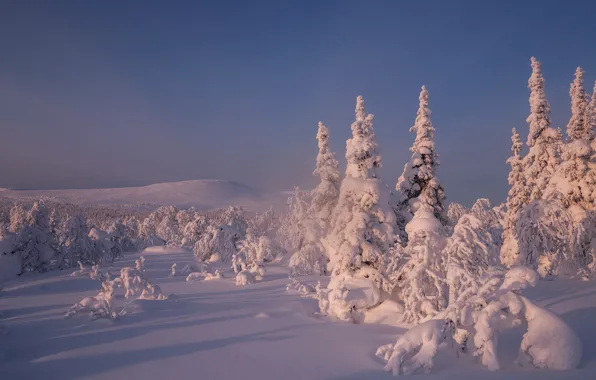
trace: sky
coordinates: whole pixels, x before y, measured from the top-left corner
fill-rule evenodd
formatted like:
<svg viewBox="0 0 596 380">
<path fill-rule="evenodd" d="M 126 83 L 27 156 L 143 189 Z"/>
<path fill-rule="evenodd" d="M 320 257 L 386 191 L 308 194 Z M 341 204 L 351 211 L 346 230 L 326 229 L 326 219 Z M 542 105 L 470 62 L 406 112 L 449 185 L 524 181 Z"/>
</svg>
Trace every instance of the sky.
<svg viewBox="0 0 596 380">
<path fill-rule="evenodd" d="M 310 188 L 317 183 L 312 174 L 318 147 L 315 139 L 318 120 L 329 126 L 333 149 L 345 168 L 345 141 L 349 138 L 356 97 L 363 95 L 367 111 L 375 115 L 375 128 L 383 160 L 382 179 L 392 188 L 409 158 L 414 135 L 408 131 L 415 118 L 421 85 L 427 85 L 441 166 L 438 172 L 449 200 L 469 205 L 482 196 L 498 204 L 506 198 L 511 127 L 527 135 L 528 88 L 531 55 L 542 61 L 554 126 L 564 128 L 570 115 L 569 85 L 578 64 L 586 70 L 586 86 L 591 91 L 596 75 L 596 1 L 331 1 L 43 1 L 0 1 L 0 188 L 86 188 L 134 186 L 181 180 L 214 178 L 234 180 L 262 190 L 286 190 L 296 186 Z"/>
</svg>

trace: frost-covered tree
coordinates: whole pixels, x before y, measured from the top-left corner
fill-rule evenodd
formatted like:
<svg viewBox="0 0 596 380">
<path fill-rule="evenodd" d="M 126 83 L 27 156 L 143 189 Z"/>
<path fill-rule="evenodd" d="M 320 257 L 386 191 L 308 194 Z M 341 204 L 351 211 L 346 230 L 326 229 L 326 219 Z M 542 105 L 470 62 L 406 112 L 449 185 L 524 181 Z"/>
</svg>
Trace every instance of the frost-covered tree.
<svg viewBox="0 0 596 380">
<path fill-rule="evenodd" d="M 254 237 L 266 236 L 270 237 L 274 235 L 277 229 L 279 224 L 279 220 L 272 207 L 262 213 L 258 213 L 252 218 L 248 222 L 248 226 L 246 232 L 247 235 L 251 235 Z"/>
<path fill-rule="evenodd" d="M 193 248 L 197 241 L 199 241 L 203 235 L 207 231 L 208 223 L 207 219 L 204 215 L 198 214 L 194 218 L 194 219 L 188 222 L 185 226 L 183 230 L 183 236 L 182 245 L 185 247 Z"/>
<path fill-rule="evenodd" d="M 168 244 L 173 245 L 180 244 L 182 239 L 179 233 L 179 229 L 178 222 L 176 218 L 176 214 L 169 213 L 163 217 L 163 218 L 159 223 L 156 228 L 156 234 Z"/>
<path fill-rule="evenodd" d="M 533 57 L 531 59 L 532 73 L 527 84 L 530 91 L 530 113 L 526 120 L 529 125 L 529 133 L 527 141 L 529 151 L 524 160 L 524 169 L 526 184 L 530 191 L 530 200 L 541 199 L 560 162 L 560 151 L 562 142 L 561 132 L 551 127 L 550 112 L 550 106 L 545 93 L 545 82 L 541 70 L 541 64 Z"/>
<path fill-rule="evenodd" d="M 593 154 L 591 145 L 594 138 L 594 132 L 591 123 L 591 114 L 588 107 L 588 97 L 583 85 L 583 71 L 578 67 L 570 89 L 571 105 L 571 117 L 567 127 L 568 142 L 563 146 L 561 157 L 562 161 L 551 184 L 551 191 L 560 191 L 564 196 L 564 200 L 568 206 L 577 206 L 588 209 L 593 203 L 596 184 L 596 171 L 590 170 L 591 158 Z"/>
<path fill-rule="evenodd" d="M 480 198 L 475 202 L 470 211 L 470 213 L 476 217 L 480 223 L 482 229 L 486 230 L 491 235 L 493 244 L 499 249 L 502 244 L 502 237 L 503 229 L 501 215 L 491 204 L 488 198 Z"/>
<path fill-rule="evenodd" d="M 522 207 L 528 203 L 530 197 L 530 193 L 529 189 L 526 185 L 526 179 L 524 173 L 524 168 L 523 159 L 521 153 L 523 146 L 518 132 L 514 128 L 512 131 L 512 156 L 508 158 L 507 162 L 511 167 L 508 179 L 510 187 L 507 198 L 506 205 L 507 208 L 503 224 L 503 233 L 502 237 L 503 243 L 501 250 L 500 256 L 502 264 L 509 266 L 514 265 L 519 254 L 519 250 L 516 232 L 516 227 Z"/>
<path fill-rule="evenodd" d="M 308 209 L 310 202 L 310 193 L 302 190 L 296 187 L 292 196 L 288 198 L 287 205 L 287 210 L 281 219 L 279 228 L 276 233 L 276 237 L 278 241 L 286 251 L 293 253 L 301 249 L 305 242 L 306 229 L 304 223 L 308 220 L 307 215 Z"/>
<path fill-rule="evenodd" d="M 515 231 L 518 241 L 519 254 L 512 265 L 525 265 L 537 269 L 542 277 L 558 274 L 577 274 L 578 259 L 573 246 L 574 238 L 574 219 L 565 206 L 561 195 L 547 200 L 535 200 L 522 208 Z"/>
<path fill-rule="evenodd" d="M 359 274 L 365 273 L 372 292 L 376 294 L 382 290 L 391 291 L 391 284 L 384 280 L 384 272 L 387 254 L 395 242 L 392 225 L 394 221 L 391 211 L 387 209 L 389 199 L 385 199 L 378 171 L 381 165 L 381 160 L 373 127 L 373 115 L 366 115 L 363 98 L 359 95 L 356 106 L 356 119 L 351 126 L 352 138 L 347 141 L 346 148 L 347 167 L 345 177 L 341 184 L 339 200 L 332 217 L 330 233 L 325 240 L 325 245 L 330 258 L 329 267 L 333 275 L 329 285 L 329 300 L 338 300 L 330 309 L 335 316 L 343 319 L 356 320 L 354 313 L 358 313 L 360 308 L 375 305 L 368 302 L 356 305 L 356 300 L 347 301 L 344 297 L 335 297 L 339 294 L 345 294 L 344 289 L 361 285 L 362 278 Z M 379 303 L 378 297 L 373 297 L 370 301 Z"/>
<path fill-rule="evenodd" d="M 448 240 L 445 253 L 448 267 L 447 274 L 447 280 L 449 287 L 449 306 L 460 299 L 461 295 L 473 286 L 479 287 L 483 275 L 488 272 L 489 266 L 494 266 L 498 264 L 498 247 L 494 242 L 490 231 L 486 229 L 486 225 L 474 214 L 466 214 L 460 218 L 458 224 L 454 227 L 454 231 L 452 235 Z"/>
<path fill-rule="evenodd" d="M 113 221 L 108 227 L 106 231 L 108 235 L 108 239 L 114 243 L 119 248 L 121 252 L 131 252 L 135 250 L 136 246 L 133 240 L 126 233 L 126 226 L 118 219 Z"/>
<path fill-rule="evenodd" d="M 405 244 L 405 226 L 412 218 L 421 202 L 432 207 L 433 213 L 443 225 L 447 225 L 447 219 L 444 215 L 444 205 L 445 197 L 443 188 L 436 174 L 436 170 L 439 166 L 438 156 L 435 151 L 434 128 L 430 118 L 431 112 L 429 106 L 429 96 L 425 86 L 422 86 L 416 120 L 410 131 L 417 134 L 413 146 L 409 149 L 412 153 L 410 161 L 405 165 L 403 173 L 399 178 L 391 202 L 397 220 L 397 224 L 403 244 Z"/>
<path fill-rule="evenodd" d="M 11 253 L 19 256 L 21 263 L 21 274 L 32 271 L 38 271 L 43 272 L 51 269 L 55 262 L 57 250 L 57 243 L 54 235 L 50 232 L 49 217 L 47 209 L 41 202 L 35 202 L 25 217 L 25 224 L 15 236 L 13 249 Z"/>
<path fill-rule="evenodd" d="M 230 206 L 221 213 L 219 217 L 215 221 L 216 225 L 228 226 L 240 233 L 241 235 L 245 234 L 248 227 L 248 220 L 245 212 L 243 208 L 239 207 Z"/>
<path fill-rule="evenodd" d="M 21 203 L 17 202 L 10 210 L 10 214 L 9 231 L 12 232 L 18 232 L 24 227 L 26 223 L 27 211 Z"/>
<path fill-rule="evenodd" d="M 447 259 L 444 251 L 447 242 L 443 235 L 444 227 L 434 214 L 431 206 L 423 203 L 417 210 L 413 218 L 405 227 L 408 234 L 408 245 L 399 253 L 403 256 L 390 267 L 390 278 L 398 290 L 399 297 L 404 305 L 403 321 L 410 323 L 423 321 L 432 318 L 438 313 L 446 308 L 448 304 Z"/>
<path fill-rule="evenodd" d="M 88 229 L 83 219 L 79 216 L 72 216 L 64 222 L 61 235 L 63 236 L 62 247 L 62 260 L 67 267 L 75 266 L 79 260 L 82 264 L 93 264 L 99 262 L 98 254 L 102 253 L 95 250 L 96 247 L 89 237 L 88 234 Z"/>
<path fill-rule="evenodd" d="M 587 113 L 588 101 L 588 96 L 584 86 L 584 79 L 583 81 L 584 72 L 579 66 L 575 73 L 575 78 L 570 87 L 571 109 L 571 117 L 567 125 L 567 134 L 569 141 L 578 140 L 588 141 L 593 131 L 590 130 L 590 125 L 589 114 Z"/>
<path fill-rule="evenodd" d="M 320 121 L 317 136 L 319 150 L 316 161 L 316 168 L 313 174 L 318 176 L 320 180 L 319 184 L 315 187 L 311 193 L 311 202 L 308 213 L 315 219 L 323 235 L 329 229 L 332 213 L 338 201 L 341 181 L 337 160 L 334 153 L 330 150 L 329 143 L 329 129 Z"/>
<path fill-rule="evenodd" d="M 196 259 L 202 262 L 217 259 L 226 262 L 230 261 L 233 255 L 238 252 L 237 243 L 241 240 L 244 235 L 239 231 L 227 225 L 216 227 L 210 225 L 205 234 L 196 243 L 193 249 Z"/>
<path fill-rule="evenodd" d="M 327 258 L 321 241 L 326 235 L 330 227 L 332 213 L 337 203 L 339 195 L 340 179 L 338 164 L 334 154 L 329 148 L 329 129 L 320 121 L 317 136 L 319 149 L 314 174 L 319 176 L 320 182 L 310 195 L 310 204 L 307 210 L 301 209 L 301 224 L 303 239 L 301 247 L 292 256 L 290 260 L 290 267 L 293 274 L 298 275 L 310 274 L 316 272 L 322 274 L 326 273 Z"/>
<path fill-rule="evenodd" d="M 451 202 L 448 207 L 447 212 L 447 218 L 450 226 L 455 226 L 458 222 L 460 217 L 464 215 L 465 214 L 469 213 L 469 210 L 464 206 L 456 202 Z"/>
</svg>

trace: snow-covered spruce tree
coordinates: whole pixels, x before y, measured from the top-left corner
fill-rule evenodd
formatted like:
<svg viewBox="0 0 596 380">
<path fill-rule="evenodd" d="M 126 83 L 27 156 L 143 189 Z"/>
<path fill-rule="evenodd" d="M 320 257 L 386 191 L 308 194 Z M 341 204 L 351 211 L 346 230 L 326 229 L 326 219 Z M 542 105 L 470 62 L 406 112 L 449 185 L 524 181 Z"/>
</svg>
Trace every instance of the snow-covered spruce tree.
<svg viewBox="0 0 596 380">
<path fill-rule="evenodd" d="M 524 160 L 524 171 L 526 182 L 530 192 L 530 200 L 542 199 L 551 179 L 555 173 L 560 162 L 561 136 L 560 132 L 551 127 L 550 112 L 550 106 L 545 93 L 545 82 L 541 70 L 541 64 L 533 56 L 531 59 L 532 73 L 527 84 L 530 91 L 530 113 L 526 120 L 529 125 L 529 132 L 527 142 L 529 151 Z"/>
<path fill-rule="evenodd" d="M 316 162 L 316 168 L 313 174 L 319 176 L 320 182 L 310 194 L 310 205 L 307 212 L 303 216 L 304 239 L 301 248 L 291 257 L 290 266 L 292 273 L 296 275 L 310 274 L 316 272 L 322 274 L 326 273 L 327 258 L 321 241 L 326 235 L 330 227 L 332 213 L 338 201 L 340 184 L 340 177 L 337 160 L 334 153 L 329 150 L 329 130 L 323 123 L 319 121 L 317 137 L 319 150 Z"/>
<path fill-rule="evenodd" d="M 310 202 L 310 192 L 302 190 L 295 186 L 293 195 L 287 199 L 287 210 L 281 219 L 279 228 L 276 233 L 277 240 L 286 251 L 293 253 L 301 249 L 305 240 L 305 230 L 304 223 L 307 218 L 307 213 Z"/>
<path fill-rule="evenodd" d="M 106 231 L 108 235 L 108 239 L 114 243 L 119 248 L 121 252 L 133 252 L 136 248 L 136 246 L 133 239 L 126 234 L 126 227 L 118 218 L 109 225 Z"/>
<path fill-rule="evenodd" d="M 356 118 L 351 127 L 353 137 L 346 142 L 346 156 L 347 162 L 346 175 L 341 185 L 338 203 L 333 212 L 330 232 L 326 238 L 325 245 L 329 254 L 329 267 L 332 277 L 328 287 L 328 309 L 323 311 L 341 320 L 360 321 L 364 311 L 380 302 L 382 291 L 391 292 L 392 286 L 386 278 L 384 272 L 387 254 L 395 242 L 393 227 L 394 219 L 391 211 L 387 209 L 389 199 L 384 199 L 384 194 L 378 172 L 381 165 L 381 160 L 373 127 L 373 114 L 366 115 L 363 98 L 359 95 L 356 106 Z"/>
<path fill-rule="evenodd" d="M 262 213 L 258 213 L 252 218 L 248 220 L 248 226 L 245 234 L 255 237 L 265 236 L 272 237 L 275 233 L 279 225 L 279 220 L 272 207 L 271 207 Z"/>
<path fill-rule="evenodd" d="M 9 231 L 16 233 L 20 231 L 26 224 L 27 212 L 23 205 L 19 202 L 16 202 L 10 210 L 10 214 Z"/>
<path fill-rule="evenodd" d="M 331 220 L 332 213 L 338 201 L 341 181 L 337 160 L 334 153 L 330 150 L 329 131 L 327 127 L 319 121 L 317 137 L 319 150 L 316 161 L 316 168 L 313 174 L 320 178 L 320 183 L 315 187 L 311 193 L 311 202 L 308 213 L 315 217 L 317 223 L 323 234 L 329 229 Z"/>
<path fill-rule="evenodd" d="M 61 236 L 63 236 L 62 247 L 62 262 L 68 267 L 75 266 L 79 260 L 82 264 L 93 264 L 100 261 L 98 255 L 102 252 L 98 252 L 95 245 L 88 235 L 88 229 L 83 219 L 79 216 L 73 216 L 66 220 L 63 224 Z"/>
<path fill-rule="evenodd" d="M 523 160 L 521 153 L 523 146 L 518 132 L 513 127 L 512 132 L 512 156 L 508 158 L 507 162 L 511 167 L 508 179 L 510 187 L 507 198 L 506 203 L 507 208 L 503 224 L 503 233 L 502 237 L 503 243 L 501 247 L 500 258 L 503 265 L 510 266 L 514 265 L 519 254 L 518 240 L 516 234 L 516 227 L 522 207 L 528 203 L 530 196 L 529 188 L 526 185 Z"/>
<path fill-rule="evenodd" d="M 498 264 L 498 246 L 494 243 L 493 238 L 485 223 L 480 220 L 475 214 L 466 214 L 460 218 L 458 223 L 454 228 L 453 234 L 448 240 L 445 252 L 448 267 L 447 274 L 447 280 L 449 288 L 449 306 L 459 300 L 464 293 L 480 286 L 482 276 L 486 274 L 490 267 Z M 470 293 L 471 297 L 475 293 Z"/>
<path fill-rule="evenodd" d="M 433 318 L 438 313 L 448 306 L 447 259 L 445 248 L 447 241 L 444 235 L 444 227 L 434 214 L 431 206 L 423 202 L 416 210 L 414 217 L 406 226 L 406 231 L 408 235 L 408 244 L 403 251 L 403 257 L 390 270 L 389 277 L 398 290 L 399 297 L 404 305 L 403 320 L 408 323 L 416 323 Z"/>
<path fill-rule="evenodd" d="M 415 123 L 409 130 L 417 134 L 413 146 L 409 149 L 412 153 L 411 159 L 405 166 L 402 174 L 397 181 L 396 188 L 391 200 L 391 204 L 397 219 L 397 224 L 402 244 L 406 243 L 405 225 L 411 220 L 416 211 L 417 205 L 423 203 L 432 207 L 433 213 L 443 225 L 447 225 L 448 221 L 444 214 L 444 204 L 445 197 L 443 188 L 436 174 L 436 170 L 439 166 L 438 156 L 435 151 L 434 128 L 430 118 L 431 112 L 429 108 L 429 96 L 425 86 L 422 87 L 419 99 L 419 105 Z"/>
<path fill-rule="evenodd" d="M 221 213 L 218 218 L 215 219 L 215 222 L 219 225 L 228 226 L 238 232 L 243 236 L 245 234 L 248 227 L 248 220 L 245 212 L 243 208 L 239 207 L 230 206 Z"/>
<path fill-rule="evenodd" d="M 216 260 L 220 260 L 223 262 L 229 262 L 234 254 L 238 253 L 237 244 L 245 235 L 239 231 L 227 225 L 219 226 L 220 227 L 209 226 L 206 232 L 202 235 L 201 239 L 197 241 L 193 249 L 196 259 L 201 262 Z"/>
<path fill-rule="evenodd" d="M 547 200 L 535 200 L 523 207 L 516 225 L 515 233 L 518 240 L 519 255 L 512 265 L 526 265 L 538 270 L 539 274 L 543 277 L 559 274 L 575 275 L 578 270 L 578 261 L 574 247 L 574 219 L 565 206 L 562 194 L 555 195 Z"/>
<path fill-rule="evenodd" d="M 451 202 L 448 207 L 447 212 L 447 219 L 450 226 L 453 227 L 458 223 L 460 217 L 470 212 L 469 211 L 465 206 L 464 206 L 456 202 Z"/>
<path fill-rule="evenodd" d="M 583 209 L 592 207 L 594 199 L 592 195 L 596 186 L 596 171 L 590 169 L 589 165 L 593 154 L 591 145 L 594 139 L 594 133 L 588 106 L 588 98 L 583 85 L 583 71 L 578 67 L 570 89 L 572 115 L 567 126 L 567 142 L 562 149 L 562 162 L 558 169 L 557 176 L 553 181 L 552 190 L 561 192 L 567 205 L 571 207 L 577 206 Z"/>
<path fill-rule="evenodd" d="M 35 271 L 43 272 L 51 269 L 55 263 L 57 250 L 58 249 L 55 237 L 50 231 L 49 216 L 46 207 L 40 202 L 35 202 L 25 217 L 25 224 L 16 235 L 14 239 L 14 245 L 11 254 L 16 255 L 20 258 L 21 264 L 21 274 L 28 272 Z"/>
<path fill-rule="evenodd" d="M 156 227 L 156 234 L 168 244 L 171 245 L 177 245 L 181 243 L 182 238 L 179 233 L 179 229 L 178 222 L 176 218 L 177 209 L 175 213 L 170 213 L 166 214 Z"/>
<path fill-rule="evenodd" d="M 193 220 L 189 221 L 186 225 L 183 230 L 183 237 L 182 244 L 184 247 L 193 248 L 197 241 L 199 241 L 203 235 L 206 231 L 208 226 L 208 222 L 206 217 L 201 214 L 197 214 Z"/>
<path fill-rule="evenodd" d="M 481 228 L 485 230 L 491 234 L 493 244 L 495 245 L 497 249 L 500 249 L 502 242 L 503 227 L 500 213 L 494 207 L 493 208 L 488 198 L 479 198 L 472 207 L 470 213 L 478 219 L 481 225 Z"/>
</svg>

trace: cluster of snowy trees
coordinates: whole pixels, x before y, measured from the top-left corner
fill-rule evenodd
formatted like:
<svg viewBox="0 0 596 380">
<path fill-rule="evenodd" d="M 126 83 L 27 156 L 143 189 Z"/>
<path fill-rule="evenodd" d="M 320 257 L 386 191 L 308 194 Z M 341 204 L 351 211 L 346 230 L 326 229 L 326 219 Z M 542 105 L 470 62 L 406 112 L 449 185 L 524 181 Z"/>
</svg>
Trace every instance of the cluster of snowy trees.
<svg viewBox="0 0 596 380">
<path fill-rule="evenodd" d="M 272 210 L 250 217 L 240 208 L 236 207 L 206 212 L 201 212 L 194 209 L 181 210 L 171 206 L 160 207 L 150 213 L 125 208 L 121 210 L 103 207 L 83 207 L 60 203 L 39 201 L 31 204 L 25 201 L 17 201 L 8 206 L 3 202 L 0 220 L 0 254 L 17 258 L 19 268 L 14 271 L 19 274 L 34 271 L 45 271 L 75 267 L 78 262 L 91 265 L 112 262 L 124 252 L 138 251 L 148 246 L 170 244 L 193 249 L 199 260 L 208 260 L 214 252 L 226 260 L 240 250 L 239 241 L 247 238 L 256 239 L 274 234 L 278 221 Z"/>
<path fill-rule="evenodd" d="M 583 72 L 579 67 L 570 89 L 572 112 L 565 139 L 560 129 L 552 128 L 539 61 L 532 58 L 532 74 L 529 80 L 530 100 L 529 130 L 526 155 L 519 134 L 513 131 L 509 181 L 511 188 L 505 203 L 494 208 L 487 199 L 479 199 L 470 209 L 455 203 L 446 206 L 445 191 L 437 174 L 439 164 L 427 88 L 422 87 L 415 121 L 410 130 L 415 136 L 410 157 L 392 192 L 388 190 L 380 175 L 382 160 L 373 124 L 374 116 L 366 113 L 363 98 L 358 96 L 351 137 L 346 143 L 346 170 L 343 179 L 339 173 L 337 160 L 329 148 L 329 130 L 320 122 L 318 131 L 319 151 L 315 173 L 320 179 L 320 184 L 310 192 L 297 189 L 291 198 L 277 234 L 280 244 L 291 253 L 290 266 L 292 275 L 316 273 L 332 275 L 328 287 L 318 292 L 322 312 L 342 320 L 363 321 L 367 312 L 388 300 L 403 305 L 403 321 L 414 323 L 432 319 L 481 286 L 487 277 L 504 273 L 507 267 L 524 266 L 536 271 L 544 278 L 560 275 L 594 278 L 596 270 L 596 235 L 594 207 L 596 200 L 596 170 L 594 132 L 596 125 L 596 95 L 588 96 L 583 86 Z"/>
</svg>

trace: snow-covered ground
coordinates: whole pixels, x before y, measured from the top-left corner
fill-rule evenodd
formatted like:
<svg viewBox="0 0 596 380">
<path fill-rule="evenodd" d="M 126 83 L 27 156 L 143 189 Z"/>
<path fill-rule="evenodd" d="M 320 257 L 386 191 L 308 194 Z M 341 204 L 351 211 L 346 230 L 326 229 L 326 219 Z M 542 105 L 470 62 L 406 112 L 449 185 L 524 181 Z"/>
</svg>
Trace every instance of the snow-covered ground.
<svg viewBox="0 0 596 380">
<path fill-rule="evenodd" d="M 205 210 L 221 208 L 229 206 L 241 206 L 253 211 L 263 211 L 272 205 L 285 205 L 288 195 L 282 192 L 266 194 L 238 182 L 221 180 L 204 179 L 176 182 L 162 183 L 139 187 L 95 189 L 32 190 L 4 190 L 0 193 L 0 197 L 15 199 L 37 199 L 47 197 L 57 201 L 90 205 L 133 205 L 146 204 L 158 206 L 171 205 L 184 208 L 193 206 L 198 209 Z"/>
<path fill-rule="evenodd" d="M 9 329 L 5 335 L 0 335 L 0 379 L 7 379 L 254 379 L 362 380 L 391 379 L 391 375 L 383 370 L 384 363 L 374 355 L 378 346 L 394 342 L 406 329 L 388 325 L 357 325 L 333 322 L 315 316 L 316 301 L 285 290 L 288 281 L 287 270 L 281 266 L 270 266 L 262 282 L 237 288 L 232 271 L 226 267 L 223 280 L 185 282 L 185 276 L 169 277 L 172 263 L 176 262 L 179 268 L 194 261 L 191 253 L 183 250 L 153 248 L 144 253 L 146 276 L 167 294 L 174 293 L 179 297 L 177 302 L 163 301 L 135 301 L 136 311 L 115 321 L 103 320 L 90 321 L 85 314 L 66 319 L 62 316 L 70 306 L 84 297 L 95 295 L 101 284 L 85 277 L 70 277 L 71 271 L 24 275 L 3 284 L 4 290 L 0 295 L 0 321 Z M 419 375 L 425 379 L 596 379 L 596 284 L 592 282 L 566 281 L 541 281 L 538 286 L 523 293 L 530 299 L 561 316 L 582 339 L 584 354 L 578 370 L 561 372 L 516 367 L 513 363 L 521 340 L 521 329 L 507 332 L 500 341 L 499 349 L 503 370 L 490 372 L 469 355 L 458 355 L 450 346 L 443 348 L 430 375 Z M 121 267 L 133 264 L 140 254 L 130 254 L 117 264 L 114 273 Z M 305 277 L 311 284 L 321 277 Z"/>
</svg>

